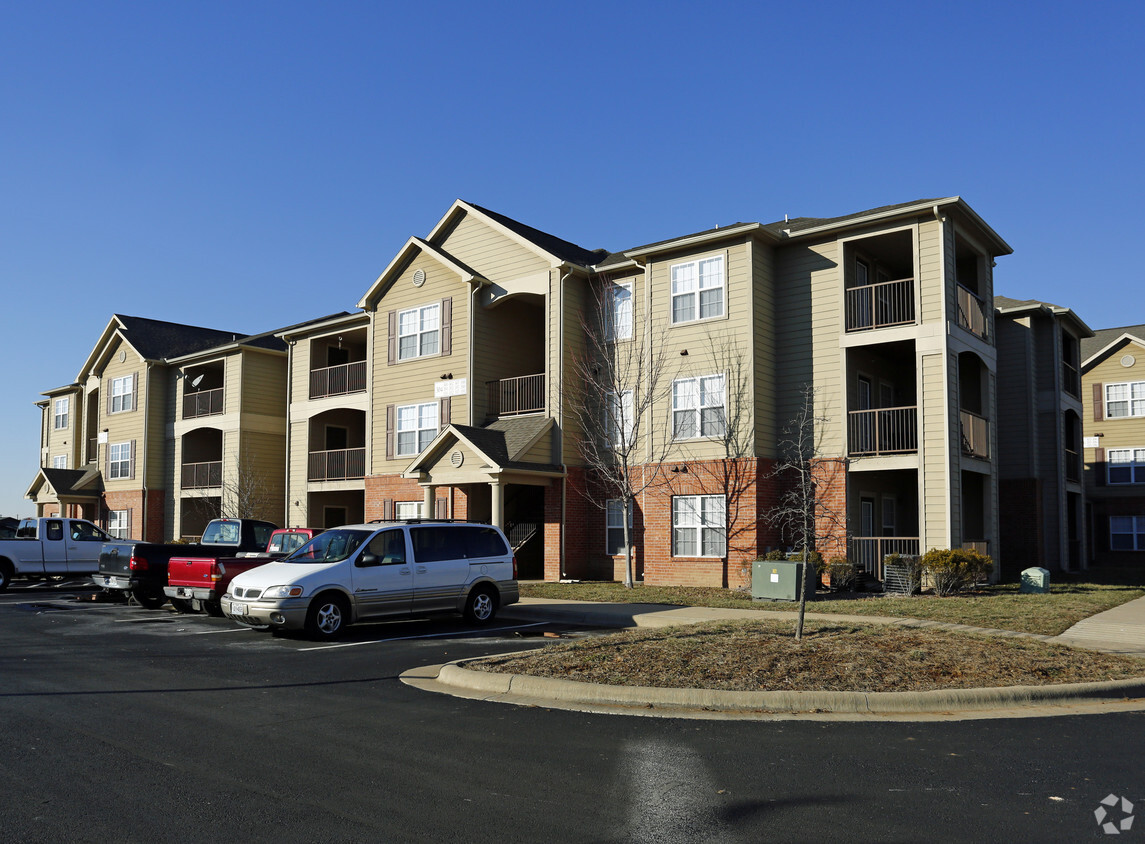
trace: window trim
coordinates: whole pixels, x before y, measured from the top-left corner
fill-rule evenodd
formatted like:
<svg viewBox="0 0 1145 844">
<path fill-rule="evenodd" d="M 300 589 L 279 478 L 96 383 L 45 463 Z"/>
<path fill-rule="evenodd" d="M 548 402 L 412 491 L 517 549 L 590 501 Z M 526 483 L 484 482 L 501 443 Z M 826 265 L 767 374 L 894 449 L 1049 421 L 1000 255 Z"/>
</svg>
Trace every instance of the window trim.
<svg viewBox="0 0 1145 844">
<path fill-rule="evenodd" d="M 612 282 L 607 289 L 606 298 L 605 329 L 605 339 L 610 342 L 624 341 L 634 339 L 634 285 L 631 280 L 621 282 Z M 618 291 L 626 291 L 628 304 L 625 324 L 621 327 L 619 317 L 618 298 Z M 622 328 L 623 332 L 618 330 L 618 325 Z"/>
<path fill-rule="evenodd" d="M 52 459 L 52 469 L 67 469 L 68 458 L 66 454 L 61 456 L 54 456 Z M 63 465 L 57 465 L 62 462 Z"/>
<path fill-rule="evenodd" d="M 727 254 L 723 252 L 717 254 L 702 256 L 686 261 L 677 262 L 670 265 L 668 282 L 669 296 L 668 308 L 670 325 L 673 326 L 726 318 L 728 314 L 727 289 Z M 720 290 L 719 303 L 719 313 L 706 316 L 702 315 L 701 291 L 718 289 Z M 694 289 L 678 293 L 676 289 L 676 272 L 682 268 L 694 266 Z M 702 271 L 702 265 L 708 262 L 720 262 L 719 283 L 704 287 L 703 282 L 705 277 Z M 695 296 L 694 315 L 690 318 L 677 318 L 676 302 L 679 298 Z"/>
<path fill-rule="evenodd" d="M 421 514 L 422 501 L 393 501 L 393 518 L 397 521 L 401 521 L 420 518 Z M 401 515 L 399 511 L 403 506 L 408 507 L 412 506 L 414 511 L 412 515 Z"/>
<path fill-rule="evenodd" d="M 1110 515 L 1109 520 L 1109 544 L 1110 550 L 1115 552 L 1126 551 L 1145 551 L 1145 515 Z M 1125 548 L 1115 547 L 1114 540 L 1114 536 L 1130 536 L 1133 547 Z M 1130 531 L 1114 531 L 1114 521 L 1121 519 L 1129 520 Z"/>
<path fill-rule="evenodd" d="M 68 428 L 70 416 L 70 397 L 64 397 L 58 398 L 53 401 L 53 430 L 65 430 Z M 61 404 L 63 409 L 61 410 Z"/>
<path fill-rule="evenodd" d="M 132 445 L 130 440 L 122 442 L 109 444 L 108 449 L 108 480 L 126 480 L 131 478 L 131 471 Z M 115 455 L 118 449 L 122 456 L 116 458 Z M 124 456 L 122 450 L 126 451 Z"/>
<path fill-rule="evenodd" d="M 1114 419 L 1137 418 L 1145 417 L 1145 381 L 1110 382 L 1103 385 L 1104 392 L 1103 403 L 1105 419 Z M 1126 396 L 1122 399 L 1111 400 L 1110 395 L 1111 388 L 1126 387 Z M 1112 414 L 1110 407 L 1113 402 L 1126 405 L 1126 414 Z M 1139 388 L 1140 392 L 1138 396 L 1134 396 L 1135 388 Z M 1138 412 L 1134 412 L 1134 404 L 1138 405 Z"/>
<path fill-rule="evenodd" d="M 112 378 L 109 396 L 109 404 L 108 411 L 109 415 L 133 411 L 135 407 L 134 384 L 134 373 L 119 377 Z M 121 392 L 116 392 L 117 384 L 123 388 Z M 116 399 L 120 399 L 120 406 L 116 408 Z"/>
<path fill-rule="evenodd" d="M 396 406 L 394 417 L 394 457 L 412 457 L 422 453 L 425 447 L 421 445 L 422 432 L 430 432 L 426 445 L 440 432 L 440 404 L 436 401 L 430 401 Z M 415 416 L 417 427 L 410 429 L 402 429 L 402 410 L 415 409 Z M 416 451 L 403 451 L 401 433 L 410 433 L 411 429 L 415 435 Z M 422 408 L 433 407 L 433 427 L 421 427 L 421 418 Z"/>
<path fill-rule="evenodd" d="M 724 495 L 709 495 L 698 494 L 690 495 L 671 496 L 671 556 L 685 558 L 721 559 L 726 555 L 727 539 L 727 503 Z M 695 531 L 693 542 L 697 553 L 692 554 L 680 553 L 678 542 L 678 531 Z M 705 524 L 705 513 L 704 502 L 719 501 L 721 520 L 719 525 Z M 696 524 L 678 524 L 678 516 L 686 514 L 682 507 L 678 509 L 677 503 L 690 499 L 696 501 L 691 511 L 697 515 Z M 716 531 L 720 538 L 719 554 L 705 554 L 705 531 Z"/>
<path fill-rule="evenodd" d="M 1133 447 L 1106 448 L 1105 453 L 1106 479 L 1107 485 L 1114 486 L 1125 486 L 1145 484 L 1145 447 Z M 1115 465 L 1120 470 L 1128 470 L 1129 480 L 1114 480 L 1113 474 Z M 1128 460 L 1114 460 L 1113 455 L 1120 452 L 1128 452 L 1132 459 Z"/>
<path fill-rule="evenodd" d="M 718 439 L 726 435 L 727 427 L 727 414 L 726 375 L 722 373 L 711 373 L 691 377 L 674 379 L 672 384 L 670 429 L 673 441 L 708 439 Z M 719 393 L 721 400 L 719 404 L 704 404 L 703 382 L 710 379 L 720 379 Z M 722 420 L 721 431 L 710 433 L 704 433 L 704 411 L 718 409 L 722 411 Z M 677 406 L 677 385 L 694 382 L 693 393 L 695 397 L 695 405 L 688 407 Z M 680 436 L 677 415 L 683 413 L 694 414 L 694 434 L 690 436 Z"/>
<path fill-rule="evenodd" d="M 109 510 L 107 520 L 107 533 L 114 538 L 119 539 L 125 539 L 130 538 L 130 509 L 122 510 Z M 121 521 L 122 523 L 116 526 L 113 525 L 113 521 Z M 122 533 L 117 533 L 117 531 L 122 531 Z"/>
<path fill-rule="evenodd" d="M 623 516 L 623 499 L 607 499 L 605 510 L 605 554 L 611 556 L 625 555 Z M 635 505 L 630 508 L 628 515 L 629 540 L 634 539 L 633 529 Z M 614 547 L 608 538 L 613 531 L 619 532 L 619 538 L 615 545 L 616 550 L 610 550 Z"/>
<path fill-rule="evenodd" d="M 407 308 L 396 311 L 396 360 L 400 362 L 442 355 L 443 330 L 442 325 L 443 314 L 441 302 L 434 303 Z M 402 316 L 417 313 L 418 327 L 416 331 L 402 333 Z M 423 337 L 432 333 L 436 335 L 436 349 L 431 352 L 422 352 Z M 403 354 L 402 339 L 410 337 L 416 337 L 416 352 L 412 354 Z M 431 310 L 436 312 L 436 329 L 424 329 L 424 313 Z"/>
<path fill-rule="evenodd" d="M 610 445 L 618 449 L 627 449 L 635 445 L 635 432 L 636 422 L 634 414 L 634 393 L 631 389 L 612 393 L 608 395 L 605 412 L 607 416 L 605 422 L 608 433 Z"/>
</svg>

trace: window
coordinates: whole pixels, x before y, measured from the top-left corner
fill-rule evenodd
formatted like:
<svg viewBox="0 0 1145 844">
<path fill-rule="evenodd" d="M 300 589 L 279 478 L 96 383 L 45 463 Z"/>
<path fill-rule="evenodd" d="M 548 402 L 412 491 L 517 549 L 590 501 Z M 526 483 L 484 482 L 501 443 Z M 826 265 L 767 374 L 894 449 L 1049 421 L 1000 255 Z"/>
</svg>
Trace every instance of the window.
<svg viewBox="0 0 1145 844">
<path fill-rule="evenodd" d="M 624 541 L 624 532 L 623 501 L 619 499 L 612 499 L 607 501 L 606 508 L 606 553 L 614 556 L 623 553 L 625 548 Z M 630 540 L 632 535 L 633 517 L 634 506 L 628 513 L 628 524 Z"/>
<path fill-rule="evenodd" d="M 680 379 L 673 382 L 673 439 L 683 439 L 702 437 L 722 437 L 725 432 L 724 375 L 711 375 L 688 379 Z"/>
<path fill-rule="evenodd" d="M 134 375 L 111 379 L 111 399 L 110 412 L 115 413 L 134 410 Z"/>
<path fill-rule="evenodd" d="M 725 544 L 725 502 L 723 496 L 713 495 L 673 496 L 672 503 L 672 519 L 673 529 L 672 556 L 695 557 L 723 557 Z"/>
<path fill-rule="evenodd" d="M 422 502 L 418 501 L 400 501 L 395 503 L 394 516 L 396 520 L 406 520 L 420 518 Z"/>
<path fill-rule="evenodd" d="M 1145 416 L 1145 381 L 1106 384 L 1106 418 L 1133 417 Z"/>
<path fill-rule="evenodd" d="M 711 258 L 671 266 L 672 324 L 724 316 L 724 260 L 723 255 Z"/>
<path fill-rule="evenodd" d="M 633 293 L 631 284 L 614 284 L 609 289 L 606 303 L 607 311 L 605 316 L 606 322 L 606 339 L 611 340 L 618 340 L 631 339 L 633 332 Z"/>
<path fill-rule="evenodd" d="M 72 541 L 106 541 L 109 537 L 101 530 L 97 527 L 86 522 L 80 521 L 74 521 L 70 523 L 71 527 L 70 533 Z"/>
<path fill-rule="evenodd" d="M 66 429 L 68 427 L 70 402 L 69 398 L 65 397 L 54 400 L 53 408 L 53 428 L 56 430 Z"/>
<path fill-rule="evenodd" d="M 130 468 L 131 460 L 131 442 L 110 444 L 108 459 L 108 474 L 110 479 L 120 479 L 129 478 L 131 474 Z"/>
<path fill-rule="evenodd" d="M 1136 550 L 1145 551 L 1145 516 L 1110 516 L 1110 549 L 1115 551 L 1124 550 L 1131 551 Z"/>
<path fill-rule="evenodd" d="M 623 448 L 634 444 L 635 434 L 635 424 L 633 402 L 633 392 L 629 390 L 612 394 L 609 398 L 606 411 L 609 417 L 606 421 L 610 442 L 615 448 Z"/>
<path fill-rule="evenodd" d="M 403 360 L 437 354 L 440 349 L 440 303 L 398 312 L 398 359 Z"/>
<path fill-rule="evenodd" d="M 422 452 L 438 433 L 438 404 L 434 402 L 415 405 L 403 406 L 396 408 L 397 434 L 397 455 L 402 456 L 416 455 Z"/>
<path fill-rule="evenodd" d="M 1123 449 L 1107 449 L 1107 461 L 1108 483 L 1112 485 L 1145 483 L 1145 448 L 1127 448 Z"/>
<path fill-rule="evenodd" d="M 62 456 L 53 457 L 52 462 L 52 468 L 57 469 L 66 469 L 68 468 L 67 464 L 68 460 L 66 455 Z"/>
</svg>

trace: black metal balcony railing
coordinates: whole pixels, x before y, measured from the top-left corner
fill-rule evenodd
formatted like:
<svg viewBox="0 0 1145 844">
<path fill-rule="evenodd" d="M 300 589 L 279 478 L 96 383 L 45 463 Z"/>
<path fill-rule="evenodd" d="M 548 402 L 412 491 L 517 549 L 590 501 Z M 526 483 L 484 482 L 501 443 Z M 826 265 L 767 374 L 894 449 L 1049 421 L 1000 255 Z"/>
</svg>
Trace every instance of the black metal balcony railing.
<svg viewBox="0 0 1145 844">
<path fill-rule="evenodd" d="M 87 462 L 90 463 L 97 462 L 98 456 L 98 438 L 88 438 Z"/>
<path fill-rule="evenodd" d="M 192 463 L 183 463 L 182 468 L 182 488 L 187 489 L 217 488 L 222 486 L 222 461 L 215 461 Z"/>
<path fill-rule="evenodd" d="M 313 481 L 364 479 L 365 469 L 365 447 L 356 448 L 309 452 L 308 480 Z"/>
<path fill-rule="evenodd" d="M 982 339 L 986 339 L 988 331 L 987 309 L 984 300 L 963 285 L 957 284 L 957 293 L 958 324 Z"/>
<path fill-rule="evenodd" d="M 850 456 L 863 456 L 908 453 L 917 452 L 917 407 L 886 408 L 852 411 L 848 413 L 848 443 Z"/>
<path fill-rule="evenodd" d="M 224 388 L 215 388 L 217 389 L 204 390 L 185 394 L 183 401 L 183 419 L 189 419 L 206 416 L 222 414 L 224 410 Z"/>
<path fill-rule="evenodd" d="M 536 374 L 487 382 L 489 407 L 489 416 L 494 417 L 509 416 L 540 412 L 545 409 L 545 374 Z"/>
<path fill-rule="evenodd" d="M 864 571 L 881 580 L 883 579 L 883 560 L 889 554 L 918 555 L 920 542 L 919 537 L 852 537 L 850 541 L 849 560 L 854 564 L 862 566 Z"/>
<path fill-rule="evenodd" d="M 366 360 L 310 370 L 309 397 L 313 399 L 366 391 Z"/>
<path fill-rule="evenodd" d="M 914 278 L 882 282 L 850 288 L 845 291 L 845 330 L 849 332 L 913 323 L 915 319 L 914 290 Z"/>
<path fill-rule="evenodd" d="M 964 454 L 983 459 L 989 459 L 990 455 L 989 442 L 989 424 L 987 419 L 971 411 L 961 410 L 960 417 L 961 449 Z"/>
<path fill-rule="evenodd" d="M 1065 476 L 1068 481 L 1076 482 L 1080 482 L 1081 478 L 1081 454 L 1074 450 L 1068 448 L 1064 449 Z"/>
<path fill-rule="evenodd" d="M 1080 377 L 1079 370 L 1074 366 L 1067 362 L 1063 361 L 1062 365 L 1063 383 L 1063 388 L 1068 394 L 1077 398 L 1081 397 Z"/>
</svg>

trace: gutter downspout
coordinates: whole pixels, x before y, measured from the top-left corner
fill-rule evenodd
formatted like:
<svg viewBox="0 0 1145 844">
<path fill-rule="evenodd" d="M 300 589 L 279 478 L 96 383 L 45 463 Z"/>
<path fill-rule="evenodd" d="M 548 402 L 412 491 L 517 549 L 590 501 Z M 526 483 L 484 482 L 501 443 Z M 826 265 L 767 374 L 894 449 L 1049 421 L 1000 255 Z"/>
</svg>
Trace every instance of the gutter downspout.
<svg viewBox="0 0 1145 844">
<path fill-rule="evenodd" d="M 144 407 L 144 427 L 142 440 L 144 447 L 141 464 L 142 490 L 141 519 L 143 540 L 147 542 L 147 500 L 148 496 L 147 481 L 147 458 L 148 450 L 146 445 L 149 432 L 149 413 L 150 407 L 152 363 L 148 360 L 145 365 L 145 393 L 146 399 Z"/>
<path fill-rule="evenodd" d="M 563 422 L 564 394 L 563 387 L 564 319 L 565 282 L 573 273 L 571 266 L 568 271 L 561 276 L 558 287 L 558 312 L 557 316 L 558 338 L 556 361 L 562 377 L 561 387 L 558 392 L 557 425 L 560 432 L 560 464 L 563 474 L 561 482 L 561 522 L 559 560 L 559 580 L 565 580 L 567 573 L 565 569 L 566 555 L 567 520 L 567 488 L 568 468 L 564 460 L 563 442 L 565 433 Z"/>
<path fill-rule="evenodd" d="M 292 524 L 291 511 L 291 419 L 291 409 L 293 392 L 294 360 L 293 353 L 296 341 L 290 340 L 288 343 L 287 388 L 285 453 L 286 457 L 285 476 L 285 521 L 287 528 Z"/>
</svg>

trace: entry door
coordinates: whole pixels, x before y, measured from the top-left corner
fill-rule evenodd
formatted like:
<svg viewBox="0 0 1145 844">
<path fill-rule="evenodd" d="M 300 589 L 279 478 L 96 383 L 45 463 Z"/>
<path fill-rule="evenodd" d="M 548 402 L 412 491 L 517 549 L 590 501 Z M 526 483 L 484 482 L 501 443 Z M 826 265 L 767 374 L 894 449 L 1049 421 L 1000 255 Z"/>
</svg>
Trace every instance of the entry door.
<svg viewBox="0 0 1145 844">
<path fill-rule="evenodd" d="M 400 528 L 379 532 L 358 556 L 352 569 L 352 578 L 355 602 L 359 617 L 408 614 L 412 600 L 413 576 L 404 533 Z M 376 557 L 376 563 L 362 565 L 362 555 L 367 552 Z"/>
<path fill-rule="evenodd" d="M 897 523 L 896 510 L 896 500 L 894 496 L 887 495 L 882 497 L 882 537 L 892 537 L 896 536 Z"/>
</svg>

